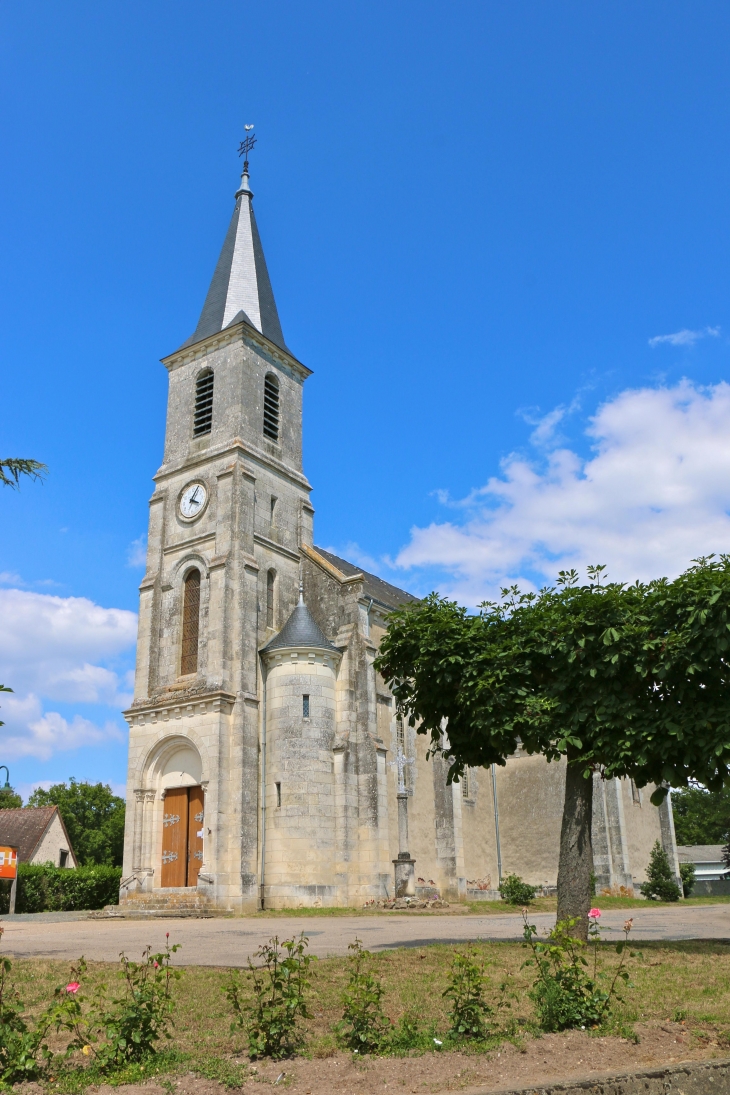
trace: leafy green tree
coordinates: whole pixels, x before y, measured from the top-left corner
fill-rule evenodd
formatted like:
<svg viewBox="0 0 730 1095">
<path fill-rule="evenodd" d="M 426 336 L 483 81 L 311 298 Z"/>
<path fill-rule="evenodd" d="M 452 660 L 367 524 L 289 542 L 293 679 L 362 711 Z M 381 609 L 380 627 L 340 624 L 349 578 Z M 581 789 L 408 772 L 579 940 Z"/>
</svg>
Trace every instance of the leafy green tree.
<svg viewBox="0 0 730 1095">
<path fill-rule="evenodd" d="M 680 864 L 680 875 L 684 898 L 690 897 L 694 888 L 696 880 L 696 868 L 694 864 L 688 862 L 684 862 Z"/>
<path fill-rule="evenodd" d="M 579 586 L 576 571 L 561 572 L 556 587 L 522 595 L 516 587 L 504 591 L 500 602 L 486 602 L 477 616 L 434 594 L 418 605 L 392 613 L 375 667 L 390 683 L 400 708 L 420 732 L 431 735 L 431 748 L 452 759 L 449 779 L 458 779 L 465 766 L 503 765 L 518 747 L 551 761 L 566 757 L 566 783 L 558 878 L 558 920 L 577 918 L 576 933 L 585 939 L 592 894 L 592 774 L 599 769 L 607 778 L 631 776 L 639 787 L 654 783 L 653 802 L 660 805 L 670 786 L 683 786 L 693 779 L 716 791 L 730 778 L 730 673 L 725 659 L 730 645 L 730 557 L 702 559 L 673 582 L 663 579 L 645 585 L 601 584 L 603 567 L 588 568 L 589 583 Z"/>
<path fill-rule="evenodd" d="M 681 845 L 726 844 L 730 838 L 730 786 L 726 786 L 714 793 L 699 785 L 694 785 L 672 791 L 672 797 L 677 843 Z"/>
<path fill-rule="evenodd" d="M 47 465 L 34 460 L 15 458 L 7 458 L 0 461 L 0 484 L 18 488 L 21 475 L 37 480 L 42 479 L 47 471 Z"/>
<path fill-rule="evenodd" d="M 8 809 L 21 808 L 23 805 L 22 797 L 11 787 L 0 787 L 0 809 Z"/>
<path fill-rule="evenodd" d="M 113 794 L 110 787 L 101 783 L 78 782 L 72 777 L 68 783 L 57 784 L 47 789 L 37 788 L 29 798 L 28 805 L 37 807 L 52 805 L 58 806 L 80 865 L 93 865 L 122 866 L 125 807 L 124 800 Z"/>
</svg>

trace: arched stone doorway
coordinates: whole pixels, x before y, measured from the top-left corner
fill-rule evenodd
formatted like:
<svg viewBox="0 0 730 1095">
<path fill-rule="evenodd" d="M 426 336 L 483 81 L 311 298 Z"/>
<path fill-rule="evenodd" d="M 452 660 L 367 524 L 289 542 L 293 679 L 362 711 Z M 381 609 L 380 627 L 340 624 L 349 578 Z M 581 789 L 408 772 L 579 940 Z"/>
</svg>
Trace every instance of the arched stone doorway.
<svg viewBox="0 0 730 1095">
<path fill-rule="evenodd" d="M 179 744 L 160 758 L 160 789 L 163 802 L 160 887 L 165 888 L 196 887 L 204 855 L 204 788 L 202 784 L 202 764 L 197 750 L 190 742 Z"/>
</svg>

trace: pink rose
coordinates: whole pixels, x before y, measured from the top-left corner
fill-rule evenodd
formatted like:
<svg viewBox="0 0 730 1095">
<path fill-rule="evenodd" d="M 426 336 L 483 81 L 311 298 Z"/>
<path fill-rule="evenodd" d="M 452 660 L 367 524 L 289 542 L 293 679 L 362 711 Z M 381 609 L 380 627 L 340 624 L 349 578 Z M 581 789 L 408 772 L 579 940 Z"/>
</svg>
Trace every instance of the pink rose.
<svg viewBox="0 0 730 1095">
<path fill-rule="evenodd" d="M 70 982 L 66 987 L 66 992 L 70 994 L 75 994 L 79 990 L 80 986 L 80 982 Z"/>
<path fill-rule="evenodd" d="M 589 918 L 596 920 L 600 918 L 602 914 L 600 909 L 596 908 L 591 908 L 589 911 Z"/>
<path fill-rule="evenodd" d="M 159 963 L 156 961 L 155 960 L 153 964 L 155 969 L 159 968 Z"/>
</svg>

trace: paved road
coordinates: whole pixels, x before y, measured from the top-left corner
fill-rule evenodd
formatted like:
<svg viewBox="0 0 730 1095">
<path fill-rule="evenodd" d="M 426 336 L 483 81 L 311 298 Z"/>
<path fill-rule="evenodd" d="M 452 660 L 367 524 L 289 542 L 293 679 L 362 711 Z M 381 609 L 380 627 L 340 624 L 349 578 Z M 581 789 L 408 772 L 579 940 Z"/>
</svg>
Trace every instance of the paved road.
<svg viewBox="0 0 730 1095">
<path fill-rule="evenodd" d="M 422 946 L 432 943 L 459 943 L 471 940 L 508 940 L 521 938 L 522 924 L 520 914 L 419 916 L 406 914 L 329 917 L 206 919 L 178 919 L 147 921 L 116 920 L 100 921 L 43 915 L 5 918 L 2 951 L 18 957 L 43 957 L 74 960 L 82 954 L 89 960 L 116 961 L 122 949 L 134 958 L 148 942 L 161 950 L 168 930 L 171 942 L 183 943 L 175 962 L 185 965 L 242 966 L 261 944 L 277 933 L 281 939 L 303 931 L 310 937 L 310 950 L 321 957 L 346 954 L 349 943 L 357 936 L 373 951 L 402 946 Z M 633 940 L 727 939 L 730 943 L 730 905 L 637 909 L 604 913 L 601 923 L 606 938 L 619 938 L 626 915 L 634 916 Z M 541 932 L 555 922 L 549 913 L 530 917 Z"/>
</svg>

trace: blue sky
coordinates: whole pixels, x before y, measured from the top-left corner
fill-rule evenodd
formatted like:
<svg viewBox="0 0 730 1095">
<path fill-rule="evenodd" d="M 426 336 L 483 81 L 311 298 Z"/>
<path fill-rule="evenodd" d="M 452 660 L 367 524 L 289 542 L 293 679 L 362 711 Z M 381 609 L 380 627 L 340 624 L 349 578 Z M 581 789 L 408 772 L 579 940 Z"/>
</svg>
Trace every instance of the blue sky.
<svg viewBox="0 0 730 1095">
<path fill-rule="evenodd" d="M 1 676 L 16 691 L 1 704 L 0 756 L 21 786 L 75 775 L 121 783 L 125 772 L 124 724 L 118 710 L 128 691 L 140 567 L 134 563 L 163 442 L 166 374 L 158 359 L 178 346 L 195 326 L 231 210 L 244 122 L 255 122 L 259 140 L 250 162 L 257 215 L 287 343 L 314 372 L 305 392 L 305 467 L 315 489 L 316 541 L 419 593 L 436 587 L 474 605 L 508 579 L 538 586 L 563 565 L 605 561 L 616 578 L 677 572 L 699 553 L 730 547 L 730 426 L 728 278 L 730 223 L 728 142 L 730 10 L 724 3 L 570 3 L 288 2 L 23 3 L 7 0 L 0 11 L 1 137 L 5 169 L 1 174 L 2 452 L 46 461 L 48 481 L 0 494 Z"/>
</svg>

